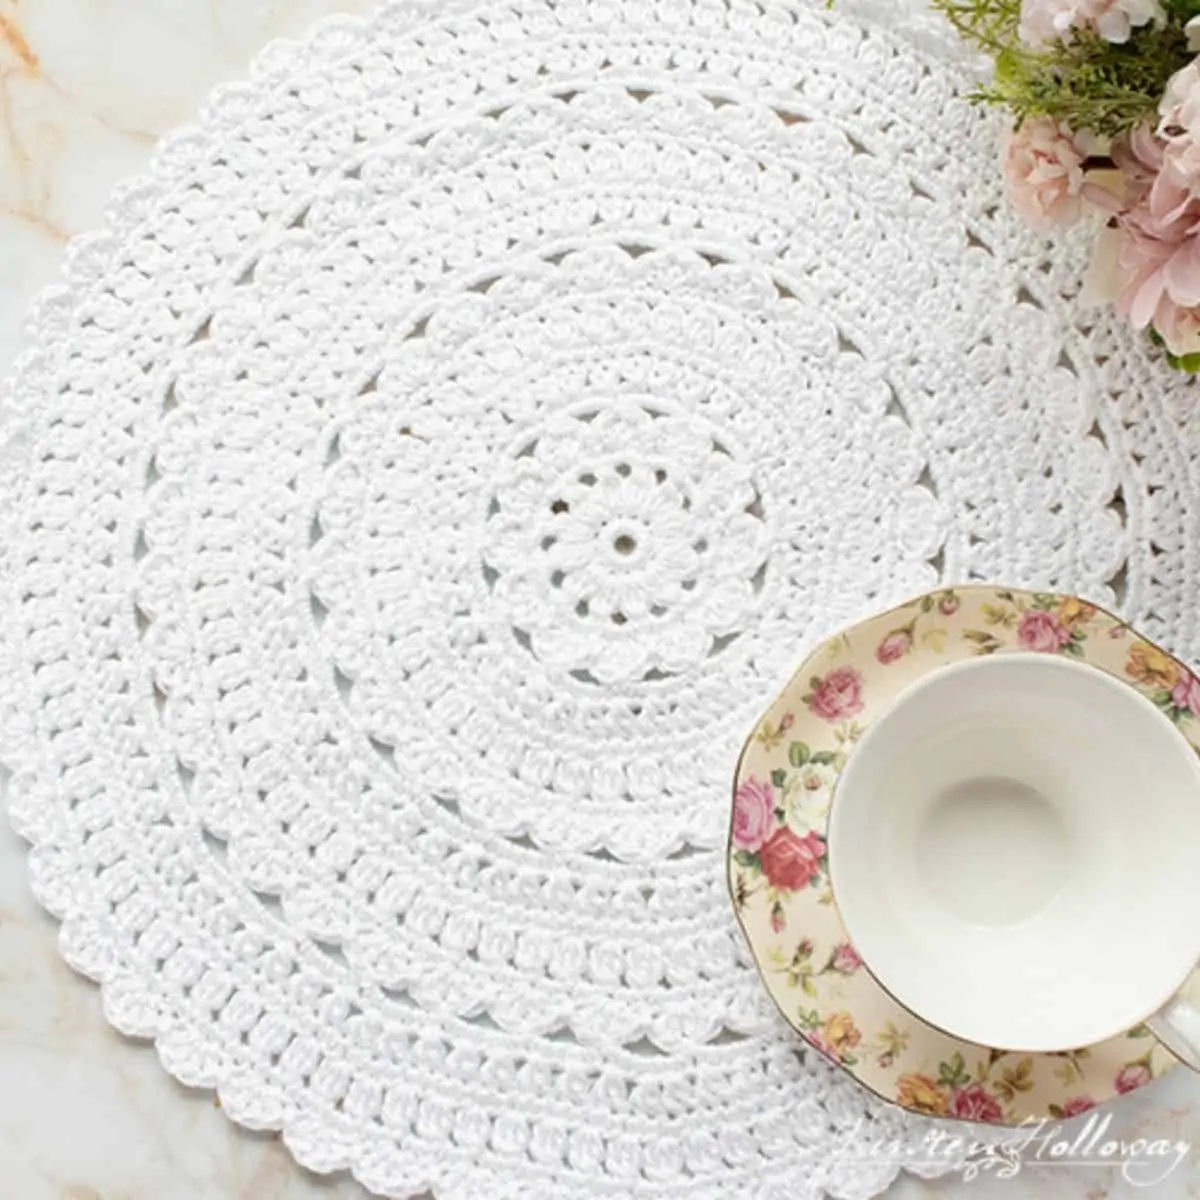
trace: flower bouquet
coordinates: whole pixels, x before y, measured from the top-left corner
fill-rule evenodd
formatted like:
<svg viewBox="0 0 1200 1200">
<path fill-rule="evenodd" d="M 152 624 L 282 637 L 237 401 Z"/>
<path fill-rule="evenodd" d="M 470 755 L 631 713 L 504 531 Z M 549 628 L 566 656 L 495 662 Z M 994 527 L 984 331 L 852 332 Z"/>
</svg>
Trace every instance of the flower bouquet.
<svg viewBox="0 0 1200 1200">
<path fill-rule="evenodd" d="M 1117 312 L 1163 348 L 1171 364 L 1189 372 L 1200 371 L 1200 57 L 1200 0 L 931 0 L 960 34 L 994 60 L 992 79 L 971 98 L 1008 109 L 1014 120 L 1003 149 L 1003 169 L 1009 198 L 1024 220 L 1041 231 L 1064 227 L 1096 213 L 1102 222 L 1084 289 L 1085 298 L 1114 304 Z"/>
</svg>

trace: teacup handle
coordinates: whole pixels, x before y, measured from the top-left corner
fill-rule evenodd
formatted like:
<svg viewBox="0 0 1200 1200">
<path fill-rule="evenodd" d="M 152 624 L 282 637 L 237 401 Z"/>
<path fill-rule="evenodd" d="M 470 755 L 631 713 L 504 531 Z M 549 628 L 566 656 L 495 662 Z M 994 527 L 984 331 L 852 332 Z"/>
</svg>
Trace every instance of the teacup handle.
<svg viewBox="0 0 1200 1200">
<path fill-rule="evenodd" d="M 1200 1008 L 1181 995 L 1176 995 L 1162 1009 L 1146 1020 L 1145 1024 L 1156 1038 L 1181 1061 L 1193 1070 L 1200 1073 Z"/>
</svg>

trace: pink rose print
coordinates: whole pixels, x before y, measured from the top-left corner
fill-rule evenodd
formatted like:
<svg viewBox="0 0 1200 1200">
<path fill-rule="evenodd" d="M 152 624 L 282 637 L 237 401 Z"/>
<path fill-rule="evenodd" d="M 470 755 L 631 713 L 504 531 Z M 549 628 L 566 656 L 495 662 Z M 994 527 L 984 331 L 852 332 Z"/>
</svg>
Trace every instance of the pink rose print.
<svg viewBox="0 0 1200 1200">
<path fill-rule="evenodd" d="M 786 927 L 786 916 L 785 911 L 781 903 L 777 901 L 771 909 L 770 923 L 772 931 L 777 934 L 782 932 Z"/>
<path fill-rule="evenodd" d="M 812 680 L 812 692 L 805 698 L 805 702 L 816 715 L 827 721 L 836 721 L 851 717 L 862 711 L 862 678 L 857 670 L 847 665 L 830 671 L 826 676 Z"/>
<path fill-rule="evenodd" d="M 801 837 L 789 828 L 783 826 L 760 849 L 760 863 L 770 885 L 780 890 L 793 891 L 806 887 L 820 871 L 820 861 L 826 853 L 825 841 L 817 833 L 811 832 Z"/>
<path fill-rule="evenodd" d="M 886 665 L 896 661 L 908 654 L 913 647 L 913 636 L 910 629 L 898 629 L 888 633 L 879 644 L 876 650 L 876 657 L 879 662 Z"/>
<path fill-rule="evenodd" d="M 849 942 L 837 944 L 834 950 L 830 963 L 830 969 L 836 972 L 847 975 L 852 974 L 862 966 L 862 960 L 854 948 Z"/>
<path fill-rule="evenodd" d="M 1081 1096 L 1068 1099 L 1062 1106 L 1062 1114 L 1063 1118 L 1079 1115 L 1094 1108 L 1096 1103 L 1091 1097 Z"/>
<path fill-rule="evenodd" d="M 775 820 L 773 791 L 770 783 L 750 777 L 739 786 L 735 794 L 732 830 L 732 839 L 735 847 L 752 852 L 758 850 L 775 829 Z"/>
<path fill-rule="evenodd" d="M 946 593 L 941 598 L 938 605 L 939 610 L 945 617 L 952 617 L 957 613 L 960 607 L 960 602 L 957 596 L 952 593 Z"/>
<path fill-rule="evenodd" d="M 1114 1086 L 1119 1093 L 1126 1093 L 1131 1092 L 1151 1082 L 1152 1076 L 1149 1066 L 1142 1062 L 1135 1062 L 1126 1065 L 1118 1073 L 1114 1082 Z"/>
<path fill-rule="evenodd" d="M 1023 615 L 1018 630 L 1019 641 L 1026 649 L 1039 652 L 1057 652 L 1070 642 L 1072 637 L 1071 631 L 1049 612 L 1031 611 Z"/>
<path fill-rule="evenodd" d="M 809 1031 L 804 1033 L 805 1037 L 814 1048 L 818 1050 L 823 1054 L 831 1058 L 837 1058 L 837 1054 L 825 1039 L 819 1031 Z"/>
<path fill-rule="evenodd" d="M 1200 718 L 1200 679 L 1188 673 L 1183 674 L 1172 690 L 1172 703 L 1176 708 L 1189 711 L 1195 716 Z"/>
<path fill-rule="evenodd" d="M 952 1113 L 956 1117 L 977 1122 L 994 1123 L 1003 1121 L 1003 1112 L 999 1103 L 985 1091 L 982 1085 L 978 1083 L 964 1089 L 958 1089 L 953 1092 L 951 1104 Z"/>
</svg>

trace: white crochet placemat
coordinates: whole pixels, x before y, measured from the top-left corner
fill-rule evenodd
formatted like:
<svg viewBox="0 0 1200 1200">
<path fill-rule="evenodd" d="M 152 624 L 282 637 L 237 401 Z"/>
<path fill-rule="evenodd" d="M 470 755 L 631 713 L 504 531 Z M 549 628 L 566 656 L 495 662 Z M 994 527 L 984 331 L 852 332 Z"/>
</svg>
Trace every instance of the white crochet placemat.
<svg viewBox="0 0 1200 1200">
<path fill-rule="evenodd" d="M 347 1167 L 368 1187 L 395 1197 L 433 1188 L 439 1197 L 870 1197 L 896 1174 L 843 1150 L 861 1120 L 876 1139 L 921 1131 L 803 1049 L 772 1011 L 736 934 L 721 867 L 732 771 L 742 736 L 809 645 L 840 623 L 938 582 L 978 577 L 1078 591 L 1115 606 L 1179 653 L 1200 658 L 1196 391 L 1074 301 L 1080 262 L 1024 235 L 999 202 L 993 122 L 953 97 L 959 74 L 928 36 L 886 30 L 861 6 L 705 0 L 525 0 L 386 7 L 370 20 L 336 20 L 263 56 L 250 83 L 220 90 L 196 127 L 166 141 L 149 176 L 120 191 L 103 232 L 74 245 L 63 285 L 44 297 L 6 403 L 10 431 L 0 492 L 0 742 L 38 898 L 62 920 L 63 954 L 102 985 L 106 1015 L 123 1032 L 155 1039 L 165 1067 L 185 1083 L 216 1088 L 229 1116 L 252 1128 L 280 1128 L 299 1161 L 319 1171 Z"/>
</svg>

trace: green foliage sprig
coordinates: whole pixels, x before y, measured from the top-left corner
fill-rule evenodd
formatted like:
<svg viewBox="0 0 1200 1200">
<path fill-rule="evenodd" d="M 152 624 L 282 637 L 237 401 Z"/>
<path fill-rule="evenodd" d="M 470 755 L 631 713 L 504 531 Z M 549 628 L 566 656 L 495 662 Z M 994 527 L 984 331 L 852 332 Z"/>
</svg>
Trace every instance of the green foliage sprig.
<svg viewBox="0 0 1200 1200">
<path fill-rule="evenodd" d="M 1144 123 L 1157 121 L 1157 107 L 1169 77 L 1193 59 L 1183 26 L 1191 16 L 1200 15 L 1200 0 L 1169 0 L 1164 6 L 1170 20 L 1161 26 L 1147 25 L 1132 31 L 1128 42 L 1115 45 L 1089 30 L 1076 30 L 1069 40 L 1034 49 L 1019 38 L 1021 0 L 933 0 L 933 4 L 965 40 L 993 58 L 995 65 L 994 79 L 971 95 L 974 101 L 1008 108 L 1017 123 L 1028 117 L 1049 117 L 1076 130 L 1089 130 L 1103 137 L 1115 137 Z"/>
</svg>

